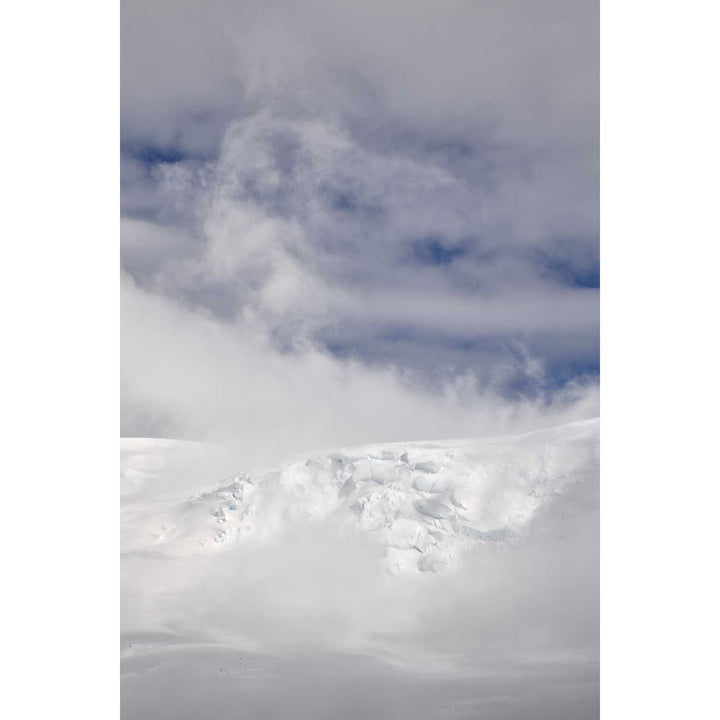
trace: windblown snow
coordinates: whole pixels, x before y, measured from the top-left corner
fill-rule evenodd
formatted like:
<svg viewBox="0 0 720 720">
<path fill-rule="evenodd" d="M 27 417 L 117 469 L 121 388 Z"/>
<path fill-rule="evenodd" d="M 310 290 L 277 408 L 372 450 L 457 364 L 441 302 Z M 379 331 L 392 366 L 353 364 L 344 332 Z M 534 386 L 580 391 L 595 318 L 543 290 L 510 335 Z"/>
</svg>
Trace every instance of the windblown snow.
<svg viewBox="0 0 720 720">
<path fill-rule="evenodd" d="M 199 446 L 171 441 L 124 439 L 122 477 L 125 515 L 124 550 L 151 550 L 172 555 L 220 552 L 234 546 L 253 546 L 274 538 L 287 524 L 335 522 L 339 533 L 364 532 L 378 537 L 382 545 L 387 573 L 439 572 L 453 565 L 463 550 L 480 543 L 502 548 L 522 541 L 535 516 L 548 500 L 597 475 L 598 457 L 598 422 L 591 420 L 514 437 L 451 441 L 394 443 L 347 448 L 297 461 L 273 471 L 255 474 L 245 472 L 180 499 L 159 502 L 150 516 L 146 516 L 140 533 L 133 525 L 133 491 L 152 481 L 153 473 L 168 452 L 189 454 L 201 452 Z"/>
<path fill-rule="evenodd" d="M 572 720 L 596 718 L 598 698 L 598 421 L 590 420 L 515 436 L 466 440 L 384 443 L 316 453 L 273 469 L 227 473 L 228 462 L 207 445 L 167 440 L 127 439 L 121 443 L 123 719 L 223 717 L 314 718 L 320 717 L 475 718 L 502 720 L 518 717 Z"/>
</svg>

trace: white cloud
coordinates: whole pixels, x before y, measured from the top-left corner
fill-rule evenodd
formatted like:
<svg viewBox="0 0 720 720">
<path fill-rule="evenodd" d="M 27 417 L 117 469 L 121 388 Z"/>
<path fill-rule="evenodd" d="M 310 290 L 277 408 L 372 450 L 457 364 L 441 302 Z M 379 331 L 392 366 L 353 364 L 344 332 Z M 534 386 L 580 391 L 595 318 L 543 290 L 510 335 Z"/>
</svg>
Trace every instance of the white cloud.
<svg viewBox="0 0 720 720">
<path fill-rule="evenodd" d="M 255 316 L 285 336 L 310 333 L 325 324 L 349 321 L 398 325 L 431 330 L 451 337 L 524 333 L 597 332 L 598 291 L 557 286 L 539 278 L 531 262 L 522 256 L 525 237 L 505 234 L 504 222 L 487 221 L 504 201 L 433 164 L 363 148 L 338 126 L 322 121 L 289 121 L 263 113 L 230 125 L 217 164 L 175 163 L 164 167 L 159 192 L 191 218 L 198 239 L 189 258 L 179 230 L 177 247 L 164 243 L 167 262 L 158 264 L 154 288 L 212 309 L 218 294 L 227 298 L 225 314 Z M 414 244 L 436 236 L 443 247 L 460 247 L 461 259 L 444 272 L 413 259 Z M 147 240 L 148 259 L 158 243 Z M 169 231 L 158 227 L 156 235 L 166 237 Z"/>
<path fill-rule="evenodd" d="M 410 384 L 398 370 L 370 368 L 359 363 L 339 360 L 310 346 L 288 354 L 275 349 L 260 326 L 242 323 L 223 323 L 200 312 L 192 312 L 170 300 L 143 292 L 126 277 L 123 282 L 122 326 L 123 338 L 123 425 L 125 434 L 153 434 L 142 429 L 152 428 L 160 435 L 218 440 L 230 444 L 241 466 L 280 461 L 301 452 L 363 442 L 452 437 L 471 437 L 595 416 L 597 412 L 597 386 L 572 388 L 557 396 L 550 408 L 539 401 L 506 401 L 491 392 L 479 393 L 471 374 L 452 379 L 440 392 Z"/>
</svg>

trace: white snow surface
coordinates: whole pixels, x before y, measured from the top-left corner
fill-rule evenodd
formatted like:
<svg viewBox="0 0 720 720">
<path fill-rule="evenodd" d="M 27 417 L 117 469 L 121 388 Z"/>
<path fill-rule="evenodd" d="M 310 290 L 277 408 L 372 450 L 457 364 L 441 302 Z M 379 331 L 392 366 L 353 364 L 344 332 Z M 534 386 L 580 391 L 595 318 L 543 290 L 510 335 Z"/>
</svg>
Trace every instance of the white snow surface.
<svg viewBox="0 0 720 720">
<path fill-rule="evenodd" d="M 128 438 L 121 442 L 122 551 L 159 553 L 174 557 L 222 553 L 231 548 L 254 547 L 272 541 L 287 528 L 303 524 L 331 523 L 340 537 L 366 532 L 381 544 L 386 572 L 392 575 L 422 572 L 441 572 L 453 566 L 465 549 L 482 544 L 502 549 L 522 542 L 536 517 L 547 501 L 598 475 L 599 421 L 590 420 L 511 437 L 425 442 L 401 442 L 347 448 L 298 460 L 270 472 L 243 472 L 201 490 L 175 497 L 171 491 L 152 493 L 152 483 L 162 474 L 172 477 L 172 467 L 180 468 L 203 453 L 203 445 L 169 440 Z"/>
<path fill-rule="evenodd" d="M 124 439 L 121 448 L 122 720 L 240 717 L 291 720 L 323 718 L 473 719 L 598 720 L 598 421 L 591 420 L 515 436 L 468 440 L 387 443 L 316 453 L 273 469 L 235 473 L 236 458 L 224 447 L 168 440 Z"/>
</svg>

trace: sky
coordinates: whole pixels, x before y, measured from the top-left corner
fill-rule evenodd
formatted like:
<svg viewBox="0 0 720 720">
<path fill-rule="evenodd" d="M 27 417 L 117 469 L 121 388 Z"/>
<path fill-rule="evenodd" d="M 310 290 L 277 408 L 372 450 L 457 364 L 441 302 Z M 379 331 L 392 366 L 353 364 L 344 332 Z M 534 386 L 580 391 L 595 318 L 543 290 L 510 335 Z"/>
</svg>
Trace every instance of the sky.
<svg viewBox="0 0 720 720">
<path fill-rule="evenodd" d="M 595 0 L 383 0 L 231 1 L 123 0 L 121 24 L 121 404 L 123 436 L 201 440 L 199 460 L 170 467 L 153 492 L 166 484 L 174 499 L 245 471 L 255 479 L 264 471 L 354 445 L 518 435 L 510 453 L 476 470 L 483 483 L 496 471 L 502 499 L 512 496 L 510 477 L 568 475 L 578 480 L 533 517 L 526 539 L 504 552 L 485 542 L 467 551 L 448 572 L 388 576 L 374 534 L 343 536 L 335 518 L 294 521 L 280 484 L 268 491 L 270 514 L 258 522 L 260 543 L 238 542 L 223 556 L 164 557 L 157 537 L 186 537 L 155 518 L 150 552 L 123 553 L 123 626 L 127 629 L 168 626 L 252 644 L 283 657 L 289 647 L 350 650 L 378 658 L 468 670 L 466 684 L 505 660 L 511 698 L 531 689 L 524 667 L 550 668 L 577 704 L 590 691 L 583 713 L 595 717 L 598 576 L 597 441 L 556 468 L 548 444 L 540 442 L 535 464 L 528 470 L 527 431 L 598 416 L 599 371 L 598 9 Z M 547 717 L 580 717 L 574 708 Z M 195 506 L 183 499 L 173 517 Z"/>
<path fill-rule="evenodd" d="M 350 443 L 476 436 L 530 428 L 598 415 L 599 326 L 598 6 L 585 0 L 293 2 L 209 0 L 203 3 L 123 0 L 121 26 L 122 435 L 162 436 L 231 441 L 248 463 L 278 460 L 285 455 Z"/>
</svg>

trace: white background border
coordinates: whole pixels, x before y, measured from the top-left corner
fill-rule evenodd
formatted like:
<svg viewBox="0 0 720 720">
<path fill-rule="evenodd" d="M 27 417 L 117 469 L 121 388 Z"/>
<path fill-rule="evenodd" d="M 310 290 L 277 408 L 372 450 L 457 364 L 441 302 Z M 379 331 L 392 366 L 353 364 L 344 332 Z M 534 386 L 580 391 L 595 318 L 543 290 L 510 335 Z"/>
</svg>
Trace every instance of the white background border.
<svg viewBox="0 0 720 720">
<path fill-rule="evenodd" d="M 115 3 L 95 0 L 56 2 L 5 3 L 1 19 L 2 125 L 2 349 L 2 481 L 0 533 L 2 556 L 2 681 L 0 716 L 7 718 L 113 718 L 119 715 L 119 494 L 118 486 L 119 374 L 119 10 Z"/>
<path fill-rule="evenodd" d="M 601 710 L 603 718 L 720 718 L 720 708 L 716 689 L 719 599 L 718 590 L 717 528 L 720 520 L 718 406 L 720 281 L 718 274 L 720 227 L 718 222 L 720 110 L 718 88 L 720 10 L 716 2 L 627 2 L 605 0 L 602 5 L 601 132 L 602 169 L 601 174 L 601 494 L 602 539 L 601 584 Z"/>
</svg>

